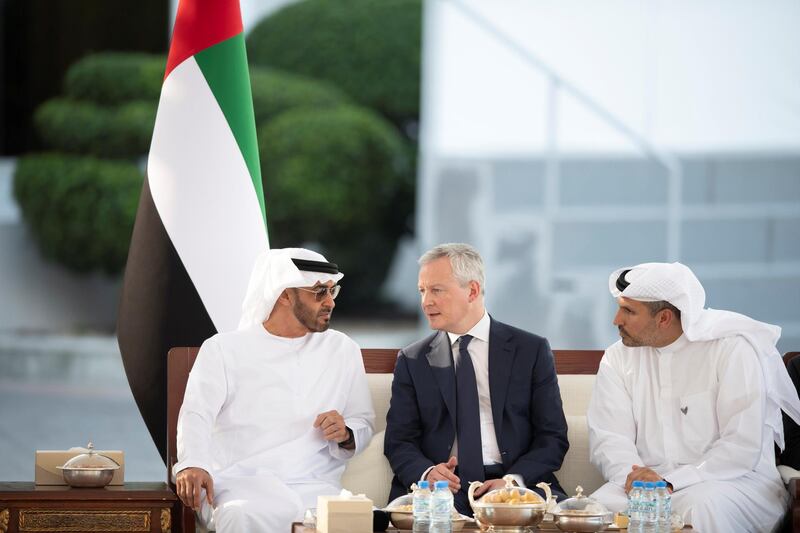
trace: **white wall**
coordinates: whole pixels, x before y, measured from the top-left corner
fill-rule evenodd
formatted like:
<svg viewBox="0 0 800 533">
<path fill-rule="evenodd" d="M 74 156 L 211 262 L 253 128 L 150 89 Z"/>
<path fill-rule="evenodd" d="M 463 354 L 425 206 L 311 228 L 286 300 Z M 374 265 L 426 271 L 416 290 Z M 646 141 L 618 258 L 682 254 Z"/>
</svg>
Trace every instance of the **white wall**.
<svg viewBox="0 0 800 533">
<path fill-rule="evenodd" d="M 613 304 L 606 287 L 611 269 L 647 261 L 683 261 L 693 268 L 705 285 L 709 306 L 735 310 L 784 327 L 780 349 L 800 349 L 800 204 L 800 31 L 800 3 L 795 1 L 717 0 L 612 0 L 601 2 L 570 0 L 426 0 L 425 13 L 420 161 L 418 185 L 416 254 L 440 242 L 463 241 L 477 245 L 487 263 L 487 302 L 494 317 L 547 336 L 557 348 L 598 348 L 614 341 Z"/>
<path fill-rule="evenodd" d="M 800 148 L 800 36 L 800 3 L 793 0 L 758 1 L 750 0 L 618 0 L 598 2 L 571 0 L 504 0 L 496 3 L 476 0 L 429 0 L 426 4 L 427 27 L 424 38 L 423 136 L 425 148 L 439 155 L 534 154 L 548 148 L 546 116 L 551 78 L 556 78 L 573 87 L 635 131 L 664 149 L 677 151 L 794 150 Z M 564 151 L 631 152 L 634 146 L 576 100 L 566 89 L 558 92 L 557 146 Z M 468 15 L 475 12 L 480 23 Z"/>
</svg>

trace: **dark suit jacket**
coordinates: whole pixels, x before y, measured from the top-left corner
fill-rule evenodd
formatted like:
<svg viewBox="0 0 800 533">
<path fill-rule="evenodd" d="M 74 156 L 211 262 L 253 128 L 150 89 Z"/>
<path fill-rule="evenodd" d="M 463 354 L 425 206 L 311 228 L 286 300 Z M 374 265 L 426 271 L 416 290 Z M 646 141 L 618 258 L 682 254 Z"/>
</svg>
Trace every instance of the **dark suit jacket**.
<svg viewBox="0 0 800 533">
<path fill-rule="evenodd" d="M 780 463 L 786 465 L 790 466 L 796 469 L 800 469 L 800 428 L 786 413 L 782 413 L 783 417 L 784 434 L 785 446 L 784 450 L 780 455 Z M 799 394 L 800 392 L 800 357 L 794 357 L 787 366 L 788 372 Z"/>
<path fill-rule="evenodd" d="M 504 472 L 521 475 L 529 488 L 542 481 L 551 483 L 560 490 L 553 472 L 560 468 L 568 448 L 567 429 L 551 350 L 546 339 L 491 319 L 489 342 L 489 381 L 493 419 Z M 448 461 L 455 434 L 456 384 L 450 343 L 446 332 L 436 333 L 401 350 L 396 363 L 383 450 L 395 474 L 389 500 L 407 493 L 410 487 L 429 466 Z M 469 488 L 462 485 L 462 492 Z"/>
</svg>

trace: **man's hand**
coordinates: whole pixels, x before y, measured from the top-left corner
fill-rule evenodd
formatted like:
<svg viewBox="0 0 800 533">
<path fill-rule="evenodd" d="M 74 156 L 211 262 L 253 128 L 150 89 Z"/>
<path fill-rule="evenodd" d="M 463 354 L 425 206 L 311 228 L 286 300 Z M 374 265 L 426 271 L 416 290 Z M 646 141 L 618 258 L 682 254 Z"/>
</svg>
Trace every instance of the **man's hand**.
<svg viewBox="0 0 800 533">
<path fill-rule="evenodd" d="M 177 494 L 181 501 L 186 505 L 197 511 L 200 511 L 201 501 L 201 492 L 204 487 L 206 490 L 206 498 L 209 504 L 212 505 L 214 496 L 213 481 L 209 473 L 203 469 L 194 467 L 190 467 L 180 471 L 176 476 L 176 484 Z"/>
<path fill-rule="evenodd" d="M 341 443 L 348 440 L 350 435 L 345 424 L 344 418 L 335 410 L 331 410 L 318 415 L 313 425 L 314 428 L 321 428 L 323 432 L 323 436 L 325 440 Z"/>
<path fill-rule="evenodd" d="M 633 465 L 632 470 L 628 475 L 626 480 L 625 489 L 626 493 L 631 491 L 633 481 L 656 482 L 664 480 L 660 475 L 653 470 L 647 467 L 635 465 Z"/>
<path fill-rule="evenodd" d="M 504 479 L 490 479 L 492 480 L 487 480 L 479 487 L 474 491 L 474 496 L 476 499 L 480 497 L 484 494 L 492 490 L 497 489 L 504 488 L 506 483 Z"/>
<path fill-rule="evenodd" d="M 457 457 L 451 456 L 447 463 L 439 463 L 427 473 L 426 480 L 432 485 L 437 481 L 443 480 L 448 481 L 450 490 L 455 493 L 461 488 L 459 477 L 455 475 L 454 471 L 457 465 Z"/>
</svg>

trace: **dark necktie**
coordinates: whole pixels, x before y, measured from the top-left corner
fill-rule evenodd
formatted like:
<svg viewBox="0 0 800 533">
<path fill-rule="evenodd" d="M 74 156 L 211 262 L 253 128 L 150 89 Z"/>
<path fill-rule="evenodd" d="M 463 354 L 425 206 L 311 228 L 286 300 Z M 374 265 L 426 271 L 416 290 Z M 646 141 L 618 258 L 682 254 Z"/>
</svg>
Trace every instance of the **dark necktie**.
<svg viewBox="0 0 800 533">
<path fill-rule="evenodd" d="M 458 473 L 463 490 L 472 481 L 484 481 L 484 475 L 477 386 L 474 368 L 468 350 L 468 346 L 473 337 L 469 335 L 462 335 L 459 340 L 459 358 L 456 370 L 457 404 L 457 418 L 456 423 L 458 447 Z"/>
</svg>

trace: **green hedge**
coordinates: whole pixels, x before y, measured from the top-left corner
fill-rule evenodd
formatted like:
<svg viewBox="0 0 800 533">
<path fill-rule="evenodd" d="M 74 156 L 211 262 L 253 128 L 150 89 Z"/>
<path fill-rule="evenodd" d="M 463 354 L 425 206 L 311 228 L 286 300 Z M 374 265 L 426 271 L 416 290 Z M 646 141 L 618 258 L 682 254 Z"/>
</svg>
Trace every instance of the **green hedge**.
<svg viewBox="0 0 800 533">
<path fill-rule="evenodd" d="M 282 112 L 297 107 L 325 108 L 349 103 L 350 99 L 345 94 L 335 87 L 329 84 L 304 77 L 291 74 L 275 69 L 251 66 L 250 71 L 253 101 L 256 123 L 261 124 Z"/>
<path fill-rule="evenodd" d="M 411 169 L 408 148 L 392 126 L 379 116 L 365 109 L 343 106 L 335 109 L 321 110 L 299 109 L 285 112 L 258 130 L 269 234 L 272 246 L 279 247 L 300 245 L 310 242 L 320 243 L 350 279 L 359 281 L 343 291 L 342 302 L 375 301 L 405 222 L 396 220 L 397 205 L 408 209 L 411 195 Z"/>
<path fill-rule="evenodd" d="M 284 8 L 260 22 L 250 33 L 247 40 L 249 58 L 252 64 L 277 67 L 287 71 L 331 82 L 343 90 L 361 104 L 376 109 L 396 123 L 418 120 L 419 111 L 421 18 L 422 8 L 420 0 L 307 0 Z"/>
<path fill-rule="evenodd" d="M 113 105 L 132 100 L 147 100 L 156 103 L 159 97 L 166 66 L 166 57 L 162 55 L 155 55 L 135 53 L 106 52 L 86 56 L 71 66 L 66 75 L 65 84 L 65 94 L 75 100 L 84 100 L 104 105 Z"/>
<path fill-rule="evenodd" d="M 115 108 L 102 107 L 91 103 L 58 98 L 47 101 L 37 109 L 34 119 L 39 135 L 48 147 L 65 152 L 115 158 L 120 157 L 138 157 L 144 155 L 149 148 L 156 112 L 156 104 L 144 101 L 134 101 L 125 103 Z"/>
<path fill-rule="evenodd" d="M 332 85 L 270 68 L 251 67 L 251 75 L 271 244 L 278 247 L 317 242 L 340 264 L 350 280 L 338 303 L 375 302 L 398 239 L 406 228 L 413 201 L 412 161 L 413 150 L 388 121 L 371 111 L 351 105 L 349 97 Z M 100 269 L 108 273 L 118 273 L 124 266 L 142 181 L 141 171 L 132 163 L 61 154 L 31 154 L 20 159 L 15 176 L 15 194 L 25 217 L 44 255 L 79 272 Z M 149 147 L 163 70 L 163 57 L 134 54 L 100 54 L 82 59 L 68 74 L 67 97 L 48 101 L 37 110 L 35 120 L 43 140 L 52 148 L 66 153 L 130 159 L 145 154 Z"/>
<path fill-rule="evenodd" d="M 35 236 L 43 255 L 79 272 L 87 272 L 99 269 L 109 274 L 117 274 L 124 267 L 142 183 L 142 174 L 133 163 L 103 161 L 92 158 L 67 156 L 52 154 L 30 154 L 19 159 L 14 178 L 14 193 L 27 223 Z"/>
</svg>

